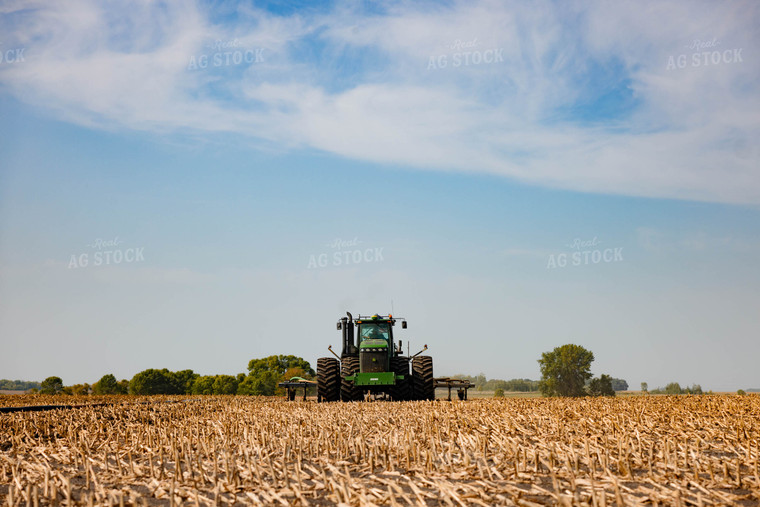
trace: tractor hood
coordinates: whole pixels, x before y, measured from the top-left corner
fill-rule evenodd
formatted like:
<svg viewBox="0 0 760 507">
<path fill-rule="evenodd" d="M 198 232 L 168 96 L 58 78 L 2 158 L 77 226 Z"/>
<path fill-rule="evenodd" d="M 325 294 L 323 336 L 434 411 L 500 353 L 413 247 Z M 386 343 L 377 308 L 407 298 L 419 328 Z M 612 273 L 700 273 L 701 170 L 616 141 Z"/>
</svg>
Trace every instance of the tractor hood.
<svg viewBox="0 0 760 507">
<path fill-rule="evenodd" d="M 369 349 L 388 348 L 388 341 L 384 339 L 366 339 L 360 343 L 360 349 Z"/>
</svg>

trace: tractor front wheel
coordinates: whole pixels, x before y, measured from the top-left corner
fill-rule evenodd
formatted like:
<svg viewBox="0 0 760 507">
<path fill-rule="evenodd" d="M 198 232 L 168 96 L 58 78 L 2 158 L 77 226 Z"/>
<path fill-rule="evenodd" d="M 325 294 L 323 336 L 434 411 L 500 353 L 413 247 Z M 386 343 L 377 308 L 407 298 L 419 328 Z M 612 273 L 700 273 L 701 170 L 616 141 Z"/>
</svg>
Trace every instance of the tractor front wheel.
<svg viewBox="0 0 760 507">
<path fill-rule="evenodd" d="M 343 401 L 362 401 L 362 392 L 360 388 L 353 383 L 355 382 L 346 379 L 346 377 L 353 375 L 359 371 L 359 358 L 351 356 L 342 358 L 341 365 L 341 381 L 340 394 Z"/>
<path fill-rule="evenodd" d="M 403 401 L 411 399 L 410 387 L 409 362 L 407 357 L 398 356 L 391 358 L 390 363 L 391 370 L 397 375 L 403 375 L 404 379 L 397 382 L 396 386 L 393 386 L 390 393 L 393 400 L 396 401 Z"/>
</svg>

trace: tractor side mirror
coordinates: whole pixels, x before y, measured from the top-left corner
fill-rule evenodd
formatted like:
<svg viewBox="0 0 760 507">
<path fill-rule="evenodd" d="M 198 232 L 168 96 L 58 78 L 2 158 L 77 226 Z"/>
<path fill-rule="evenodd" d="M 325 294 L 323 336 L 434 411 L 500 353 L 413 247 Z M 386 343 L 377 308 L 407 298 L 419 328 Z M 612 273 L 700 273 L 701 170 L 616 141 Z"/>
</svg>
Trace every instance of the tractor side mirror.
<svg viewBox="0 0 760 507">
<path fill-rule="evenodd" d="M 402 321 L 402 327 L 403 329 L 407 329 L 407 323 L 406 321 Z"/>
<path fill-rule="evenodd" d="M 337 330 L 341 330 L 341 323 L 339 320 L 337 323 Z"/>
</svg>

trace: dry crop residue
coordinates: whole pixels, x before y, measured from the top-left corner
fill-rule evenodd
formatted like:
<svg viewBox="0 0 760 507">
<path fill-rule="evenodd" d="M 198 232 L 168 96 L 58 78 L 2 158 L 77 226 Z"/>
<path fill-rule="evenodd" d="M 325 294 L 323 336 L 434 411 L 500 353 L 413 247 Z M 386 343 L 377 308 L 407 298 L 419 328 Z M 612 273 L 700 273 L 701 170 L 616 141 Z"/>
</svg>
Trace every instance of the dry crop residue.
<svg viewBox="0 0 760 507">
<path fill-rule="evenodd" d="M 703 505 L 757 505 L 760 501 L 758 454 L 760 447 L 760 396 L 700 396 L 561 399 L 506 399 L 459 402 L 288 403 L 281 400 L 241 397 L 171 398 L 183 402 L 141 404 L 128 397 L 114 398 L 116 405 L 0 415 L 0 492 L 6 505 L 46 505 L 64 502 L 107 505 L 242 504 L 279 505 L 533 505 L 537 504 L 614 505 L 630 504 Z M 68 403 L 87 403 L 87 398 L 65 397 Z"/>
</svg>

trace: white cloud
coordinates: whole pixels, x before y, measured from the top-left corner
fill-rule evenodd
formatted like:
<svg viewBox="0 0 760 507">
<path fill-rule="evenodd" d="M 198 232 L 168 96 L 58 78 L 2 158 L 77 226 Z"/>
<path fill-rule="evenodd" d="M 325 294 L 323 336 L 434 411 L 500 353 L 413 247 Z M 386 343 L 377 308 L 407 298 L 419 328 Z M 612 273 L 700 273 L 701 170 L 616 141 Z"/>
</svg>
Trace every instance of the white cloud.
<svg viewBox="0 0 760 507">
<path fill-rule="evenodd" d="M 0 88 L 67 121 L 98 128 L 177 132 L 231 132 L 281 147 L 310 147 L 347 157 L 430 169 L 490 172 L 539 185 L 593 192 L 738 203 L 760 204 L 760 149 L 755 141 L 760 135 L 760 96 L 756 90 L 760 67 L 752 55 L 758 44 L 757 27 L 760 8 L 748 1 L 729 4 L 671 2 L 606 4 L 460 2 L 433 10 L 404 3 L 393 4 L 385 15 L 368 15 L 349 3 L 327 14 L 282 17 L 243 7 L 231 24 L 213 24 L 201 8 L 139 1 L 106 10 L 97 2 L 81 0 L 65 6 L 43 3 L 16 13 L 7 4 L 1 22 L 8 41 L 25 47 L 25 63 L 0 67 Z M 250 65 L 188 70 L 189 59 L 205 53 L 214 41 L 234 41 L 241 48 L 261 49 L 264 61 Z M 685 47 L 696 39 L 718 41 L 720 50 L 741 49 L 741 61 L 667 70 L 668 56 L 694 52 Z M 606 118 L 596 117 L 599 96 L 625 84 L 630 92 L 630 111 Z M 480 51 L 497 47 L 503 60 L 492 64 L 453 67 L 453 56 L 465 42 Z M 446 55 L 450 66 L 444 69 L 428 69 L 429 58 Z"/>
</svg>

